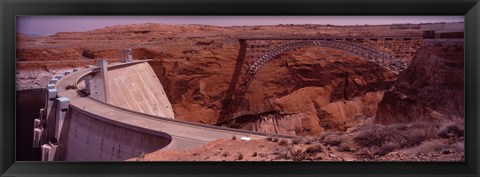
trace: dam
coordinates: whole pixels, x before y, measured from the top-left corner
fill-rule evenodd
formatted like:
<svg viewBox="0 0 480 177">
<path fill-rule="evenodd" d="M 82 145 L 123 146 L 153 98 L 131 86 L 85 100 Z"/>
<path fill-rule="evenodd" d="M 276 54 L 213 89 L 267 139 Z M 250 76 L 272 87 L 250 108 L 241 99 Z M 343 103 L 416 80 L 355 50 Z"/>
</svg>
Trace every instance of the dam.
<svg viewBox="0 0 480 177">
<path fill-rule="evenodd" d="M 147 60 L 131 60 L 122 62 L 107 64 L 105 60 L 97 60 L 97 66 L 90 65 L 85 68 L 76 68 L 54 76 L 48 85 L 47 90 L 45 108 L 41 109 L 39 116 L 34 122 L 34 133 L 33 148 L 41 148 L 42 154 L 42 161 L 115 161 L 124 160 L 162 149 L 184 150 L 194 148 L 206 143 L 219 139 L 232 139 L 232 137 L 248 137 L 252 139 L 266 138 L 267 134 L 249 131 L 189 122 L 175 119 L 171 105 L 166 96 L 162 86 Z"/>
</svg>

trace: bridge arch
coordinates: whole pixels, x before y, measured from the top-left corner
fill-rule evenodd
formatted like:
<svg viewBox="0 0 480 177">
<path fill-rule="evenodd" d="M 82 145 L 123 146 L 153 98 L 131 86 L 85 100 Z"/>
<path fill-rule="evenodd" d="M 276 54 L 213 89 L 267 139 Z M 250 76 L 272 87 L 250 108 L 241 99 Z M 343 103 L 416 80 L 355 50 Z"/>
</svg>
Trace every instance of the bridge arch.
<svg viewBox="0 0 480 177">
<path fill-rule="evenodd" d="M 285 43 L 269 50 L 263 53 L 258 57 L 254 57 L 246 67 L 243 62 L 246 51 L 246 40 L 250 39 L 240 39 L 239 41 L 241 46 L 235 70 L 232 77 L 232 81 L 227 92 L 226 98 L 217 124 L 220 125 L 230 124 L 235 121 L 234 116 L 238 109 L 243 103 L 244 96 L 248 90 L 250 85 L 256 74 L 266 63 L 275 59 L 280 55 L 286 52 L 296 49 L 309 46 L 316 46 L 325 48 L 329 48 L 355 55 L 367 61 L 375 63 L 397 74 L 408 67 L 409 65 L 408 61 L 405 61 L 400 58 L 397 58 L 388 53 L 383 50 L 379 50 L 365 45 L 358 44 L 354 42 L 346 40 L 339 41 L 334 38 L 323 38 L 319 39 L 291 39 L 291 42 Z M 384 49 L 386 41 L 390 41 L 391 46 L 393 50 L 393 38 L 383 38 Z M 411 38 L 401 38 L 403 47 L 403 40 L 406 39 L 411 43 Z M 259 48 L 265 48 L 265 45 L 261 43 Z M 267 40 L 275 40 L 273 39 L 264 39 Z"/>
<path fill-rule="evenodd" d="M 334 49 L 349 53 L 357 56 L 368 61 L 373 62 L 397 74 L 408 67 L 408 63 L 402 60 L 384 52 L 368 47 L 349 42 L 338 41 L 316 40 L 305 40 L 301 41 L 293 42 L 285 44 L 273 49 L 266 52 L 258 58 L 251 63 L 247 73 L 251 77 L 257 73 L 260 68 L 268 62 L 275 59 L 280 55 L 289 51 L 300 48 L 310 46 L 315 46 Z"/>
</svg>

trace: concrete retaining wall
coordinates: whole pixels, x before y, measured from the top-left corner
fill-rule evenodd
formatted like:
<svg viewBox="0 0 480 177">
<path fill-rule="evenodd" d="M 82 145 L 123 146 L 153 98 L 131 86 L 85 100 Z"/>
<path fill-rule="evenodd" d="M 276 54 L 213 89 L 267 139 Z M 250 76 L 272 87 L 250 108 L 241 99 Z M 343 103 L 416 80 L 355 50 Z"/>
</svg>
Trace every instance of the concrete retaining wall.
<svg viewBox="0 0 480 177">
<path fill-rule="evenodd" d="M 68 125 L 64 126 L 68 132 L 62 134 L 67 136 L 65 139 L 66 144 L 65 148 L 61 147 L 65 152 L 59 154 L 64 154 L 64 158 L 59 158 L 68 161 L 119 161 L 128 159 L 134 157 L 139 157 L 143 153 L 149 153 L 162 148 L 169 144 L 171 140 L 170 135 L 157 133 L 155 134 L 144 131 L 138 131 L 128 125 L 118 125 L 113 123 L 101 121 L 102 119 L 96 119 L 94 115 L 90 115 L 81 111 L 74 109 L 69 109 L 68 118 Z"/>
</svg>

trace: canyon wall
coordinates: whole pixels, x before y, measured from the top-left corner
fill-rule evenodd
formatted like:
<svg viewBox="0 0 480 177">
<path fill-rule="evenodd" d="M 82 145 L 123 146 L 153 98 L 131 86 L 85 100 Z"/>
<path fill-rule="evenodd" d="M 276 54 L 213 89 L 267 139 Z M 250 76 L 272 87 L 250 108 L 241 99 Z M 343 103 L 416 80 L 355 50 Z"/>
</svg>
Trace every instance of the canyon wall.
<svg viewBox="0 0 480 177">
<path fill-rule="evenodd" d="M 393 88 L 385 92 L 384 96 L 378 107 L 375 122 L 383 124 L 402 123 L 416 121 L 439 121 L 447 119 L 464 119 L 464 52 L 463 43 L 442 45 L 440 44 L 425 44 L 417 53 L 409 68 L 399 74 L 398 79 Z"/>
<path fill-rule="evenodd" d="M 243 105 L 237 112 L 237 123 L 236 127 L 264 132 L 294 135 L 315 135 L 327 130 L 345 130 L 352 126 L 364 123 L 375 114 L 377 104 L 381 99 L 384 91 L 396 80 L 396 75 L 374 63 L 367 62 L 363 59 L 336 50 L 317 47 L 304 47 L 284 54 L 263 66 L 261 70 L 257 73 L 246 95 L 247 104 Z"/>
</svg>

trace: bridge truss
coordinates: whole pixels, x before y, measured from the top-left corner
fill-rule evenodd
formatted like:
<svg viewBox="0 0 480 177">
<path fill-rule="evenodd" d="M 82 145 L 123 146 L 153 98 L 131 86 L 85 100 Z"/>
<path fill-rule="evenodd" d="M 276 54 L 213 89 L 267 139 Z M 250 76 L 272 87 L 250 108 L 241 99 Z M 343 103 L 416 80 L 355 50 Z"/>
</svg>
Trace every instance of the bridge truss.
<svg viewBox="0 0 480 177">
<path fill-rule="evenodd" d="M 340 37 L 260 37 L 242 38 L 238 39 L 240 46 L 235 68 L 220 115 L 220 118 L 217 124 L 222 125 L 234 123 L 234 115 L 242 104 L 246 101 L 244 97 L 255 75 L 261 68 L 265 64 L 275 59 L 280 55 L 288 51 L 308 46 L 315 46 L 334 49 L 355 55 L 369 62 L 375 63 L 397 74 L 407 68 L 415 53 L 416 49 L 422 42 L 421 37 L 413 36 L 374 36 L 352 37 Z"/>
</svg>

